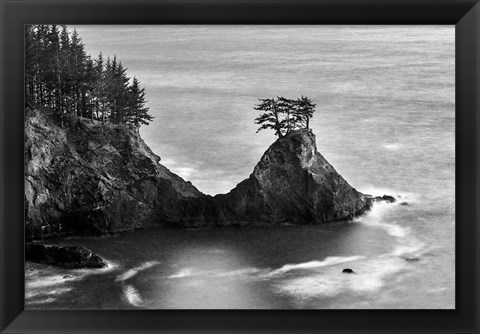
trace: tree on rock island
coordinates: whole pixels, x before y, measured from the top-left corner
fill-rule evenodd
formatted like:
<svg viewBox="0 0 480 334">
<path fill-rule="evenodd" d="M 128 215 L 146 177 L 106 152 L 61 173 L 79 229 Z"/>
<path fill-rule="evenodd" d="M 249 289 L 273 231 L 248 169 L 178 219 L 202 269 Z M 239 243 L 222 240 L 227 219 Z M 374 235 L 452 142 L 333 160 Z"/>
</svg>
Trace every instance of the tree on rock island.
<svg viewBox="0 0 480 334">
<path fill-rule="evenodd" d="M 290 99 L 282 97 L 262 99 L 259 99 L 260 103 L 253 108 L 262 112 L 264 112 L 255 119 L 255 124 L 259 124 L 260 126 L 257 132 L 266 129 L 273 129 L 279 138 L 289 134 L 292 130 L 303 129 L 309 129 L 309 121 L 315 111 L 316 104 L 314 104 L 312 100 L 307 97 L 302 95 L 300 98 L 294 99 Z"/>
</svg>

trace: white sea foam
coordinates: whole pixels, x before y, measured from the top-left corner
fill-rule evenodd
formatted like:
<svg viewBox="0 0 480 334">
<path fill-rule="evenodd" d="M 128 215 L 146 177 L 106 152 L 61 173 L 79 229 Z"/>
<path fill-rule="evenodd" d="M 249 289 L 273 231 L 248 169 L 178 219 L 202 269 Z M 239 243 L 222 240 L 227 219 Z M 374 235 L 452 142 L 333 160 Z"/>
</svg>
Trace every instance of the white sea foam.
<svg viewBox="0 0 480 334">
<path fill-rule="evenodd" d="M 72 272 L 76 275 L 82 277 L 86 277 L 86 276 L 103 274 L 109 272 L 113 271 L 119 268 L 119 264 L 116 262 L 109 260 L 105 260 L 107 264 L 106 267 L 100 268 L 89 268 L 73 269 Z"/>
<path fill-rule="evenodd" d="M 403 257 L 407 256 L 419 256 L 425 248 L 425 243 L 411 235 L 410 229 L 391 222 L 385 222 L 386 213 L 396 204 L 379 202 L 375 204 L 367 214 L 355 220 L 358 223 L 382 229 L 395 239 L 396 243 L 393 250 L 381 255 L 369 258 L 362 256 L 340 257 L 329 257 L 322 261 L 313 261 L 294 265 L 288 264 L 269 273 L 268 277 L 276 276 L 293 270 L 308 269 L 297 273 L 296 277 L 284 276 L 279 280 L 274 284 L 279 292 L 294 297 L 297 302 L 301 304 L 311 298 L 330 297 L 345 293 L 367 294 L 374 293 L 382 288 L 395 274 L 407 269 L 408 264 Z M 349 262 L 349 267 L 353 269 L 356 274 L 342 274 L 342 268 L 338 264 Z M 396 193 L 389 190 L 377 190 L 373 195 Z"/>
<path fill-rule="evenodd" d="M 260 274 L 265 273 L 265 270 L 264 270 L 257 268 L 242 268 L 244 269 L 240 269 L 228 272 L 217 274 L 214 276 L 220 277 L 239 276 L 248 276 Z"/>
<path fill-rule="evenodd" d="M 278 269 L 269 272 L 264 276 L 271 277 L 279 275 L 282 275 L 291 271 L 299 270 L 312 269 L 316 269 L 320 268 L 339 264 L 358 260 L 364 258 L 363 256 L 338 257 L 334 256 L 325 258 L 325 260 L 321 261 L 312 261 L 303 263 L 295 264 L 289 264 L 285 265 Z"/>
<path fill-rule="evenodd" d="M 168 278 L 181 278 L 191 276 L 193 273 L 193 269 L 191 268 L 190 268 L 181 269 L 181 270 L 175 274 L 168 276 Z"/>
<path fill-rule="evenodd" d="M 39 276 L 34 280 L 26 282 L 26 288 L 29 289 L 43 289 L 48 288 L 54 286 L 58 286 L 65 283 L 65 280 L 61 274 L 56 274 L 52 275 L 45 275 Z"/>
<path fill-rule="evenodd" d="M 387 195 L 392 196 L 399 201 L 396 203 L 385 203 L 391 205 L 389 206 L 395 205 L 402 201 L 415 202 L 419 200 L 419 194 L 403 190 L 397 190 L 389 188 L 378 187 L 370 185 L 371 186 L 362 187 L 362 193 L 367 194 L 374 196 L 380 196 Z M 386 204 L 381 202 L 379 203 L 375 203 L 375 205 L 380 204 Z"/>
<path fill-rule="evenodd" d="M 141 265 L 128 270 L 121 274 L 117 276 L 116 281 L 125 281 L 133 277 L 139 273 L 141 271 L 145 270 L 158 264 L 160 263 L 157 261 L 148 261 L 141 264 Z"/>
<path fill-rule="evenodd" d="M 297 299 L 297 301 L 304 301 L 305 299 L 323 297 L 331 297 L 345 292 L 363 294 L 378 291 L 385 283 L 387 276 L 391 275 L 401 270 L 405 264 L 401 259 L 388 257 L 381 257 L 362 261 L 349 265 L 354 268 L 355 274 L 346 274 L 342 273 L 341 267 L 334 266 L 320 270 L 312 271 L 303 276 L 281 281 L 276 284 L 276 287 L 280 293 L 290 295 Z"/>
<path fill-rule="evenodd" d="M 26 271 L 25 292 L 25 299 L 27 307 L 39 304 L 46 304 L 54 301 L 61 295 L 71 291 L 70 282 L 77 280 L 77 277 L 69 278 L 63 278 L 72 271 L 68 269 L 39 265 L 35 266 L 42 266 L 42 270 L 35 269 Z"/>
<path fill-rule="evenodd" d="M 385 230 L 388 234 L 396 238 L 405 238 L 409 232 L 408 228 L 403 227 L 398 225 L 384 222 L 384 216 L 387 211 L 391 208 L 392 203 L 385 203 L 381 202 L 379 203 L 375 203 L 369 212 L 365 215 L 356 219 L 355 221 L 366 225 L 381 228 Z"/>
<path fill-rule="evenodd" d="M 72 290 L 72 288 L 66 287 L 64 288 L 59 288 L 51 290 L 37 289 L 28 289 L 25 294 L 25 298 L 30 299 L 39 296 L 57 296 L 64 293 L 68 292 Z"/>
<path fill-rule="evenodd" d="M 386 223 L 384 217 L 393 204 L 380 202 L 381 203 L 375 203 L 370 211 L 366 215 L 356 219 L 357 222 L 366 225 L 383 229 L 391 236 L 395 238 L 397 245 L 389 255 L 398 257 L 399 256 L 408 255 L 412 256 L 426 246 L 425 243 L 412 236 L 409 228 L 391 223 Z"/>
<path fill-rule="evenodd" d="M 28 302 L 28 304 L 33 305 L 40 305 L 50 303 L 55 301 L 57 299 L 53 298 L 44 298 L 46 299 L 33 300 Z"/>
<path fill-rule="evenodd" d="M 385 148 L 385 149 L 392 150 L 397 150 L 401 148 L 401 144 L 399 143 L 388 143 L 390 144 L 385 144 L 381 146 Z"/>
<path fill-rule="evenodd" d="M 139 293 L 137 289 L 131 285 L 126 285 L 123 290 L 123 293 L 126 299 L 131 305 L 136 306 L 138 307 L 142 305 L 143 301 L 143 300 Z"/>
</svg>

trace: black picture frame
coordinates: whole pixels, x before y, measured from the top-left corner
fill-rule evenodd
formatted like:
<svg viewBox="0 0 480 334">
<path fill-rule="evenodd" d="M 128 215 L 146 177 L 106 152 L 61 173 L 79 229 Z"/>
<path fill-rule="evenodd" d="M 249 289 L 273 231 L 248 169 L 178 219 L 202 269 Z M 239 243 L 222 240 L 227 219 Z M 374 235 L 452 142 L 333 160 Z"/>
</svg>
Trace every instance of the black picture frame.
<svg viewBox="0 0 480 334">
<path fill-rule="evenodd" d="M 101 0 L 62 1 L 50 0 L 0 0 L 1 50 L 0 174 L 1 178 L 0 201 L 1 266 L 0 275 L 0 333 L 74 333 L 142 333 L 146 332 L 245 333 L 373 333 L 479 333 L 479 242 L 479 138 L 480 50 L 480 5 L 477 0 L 297 0 L 231 0 L 218 1 Z M 447 24 L 456 26 L 456 310 L 375 310 L 217 311 L 148 310 L 144 311 L 24 311 L 24 198 L 23 151 L 24 147 L 23 78 L 23 25 L 36 23 L 79 24 L 358 24 Z"/>
</svg>

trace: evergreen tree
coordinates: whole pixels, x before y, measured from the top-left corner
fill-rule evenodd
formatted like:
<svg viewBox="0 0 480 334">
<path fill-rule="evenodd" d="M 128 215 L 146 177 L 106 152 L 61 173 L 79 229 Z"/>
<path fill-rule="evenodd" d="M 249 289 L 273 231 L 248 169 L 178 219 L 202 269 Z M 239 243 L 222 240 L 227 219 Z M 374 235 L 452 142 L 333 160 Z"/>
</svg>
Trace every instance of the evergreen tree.
<svg viewBox="0 0 480 334">
<path fill-rule="evenodd" d="M 295 100 L 282 97 L 278 97 L 275 99 L 260 99 L 261 103 L 253 109 L 264 112 L 255 119 L 255 124 L 259 124 L 261 125 L 257 132 L 266 129 L 273 129 L 278 137 L 282 137 L 291 133 L 291 131 L 304 128 L 309 129 L 309 121 L 315 111 L 315 105 L 312 100 L 302 95 L 302 97 Z"/>
<path fill-rule="evenodd" d="M 25 81 L 24 79 L 25 87 L 25 101 L 28 106 L 33 107 L 36 103 L 36 94 L 37 74 L 39 58 L 39 46 L 38 40 L 35 36 L 34 26 L 30 25 L 26 25 L 24 30 L 25 46 Z"/>
<path fill-rule="evenodd" d="M 63 123 L 63 115 L 68 114 L 100 120 L 113 122 L 119 124 L 134 124 L 137 128 L 142 125 L 148 125 L 153 118 L 148 112 L 145 99 L 145 90 L 140 85 L 138 79 L 134 78 L 131 85 L 126 69 L 115 55 L 112 61 L 108 56 L 106 63 L 101 52 L 96 60 L 86 55 L 83 43 L 75 28 L 71 34 L 65 25 L 27 25 L 24 32 L 25 44 L 25 96 L 26 106 L 37 108 L 60 115 Z"/>
<path fill-rule="evenodd" d="M 71 83 L 72 85 L 73 114 L 80 116 L 84 116 L 84 107 L 82 104 L 82 86 L 85 76 L 86 59 L 86 55 L 83 44 L 75 28 L 71 36 L 71 38 L 69 57 L 69 64 L 72 81 Z"/>
<path fill-rule="evenodd" d="M 65 103 L 66 96 L 69 96 L 71 92 L 72 72 L 70 68 L 70 38 L 68 30 L 66 25 L 62 25 L 62 29 L 60 33 L 60 86 L 59 93 L 60 97 L 59 106 L 61 113 L 69 112 L 65 109 L 66 101 Z"/>
<path fill-rule="evenodd" d="M 134 124 L 138 132 L 140 125 L 147 125 L 155 118 L 148 113 L 149 109 L 148 107 L 145 107 L 146 102 L 145 97 L 145 89 L 140 87 L 139 81 L 134 76 L 132 84 L 129 89 L 129 99 L 128 122 Z"/>
<path fill-rule="evenodd" d="M 296 128 L 297 120 L 294 116 L 294 101 L 290 99 L 282 97 L 277 97 L 277 106 L 279 110 L 279 114 L 283 115 L 283 118 L 280 124 L 286 135 L 294 129 Z"/>
<path fill-rule="evenodd" d="M 302 95 L 300 99 L 299 97 L 295 102 L 295 110 L 294 112 L 297 120 L 302 124 L 303 124 L 306 129 L 309 129 L 309 122 L 310 118 L 312 118 L 315 111 L 316 104 L 314 104 L 312 100 L 307 97 Z"/>
<path fill-rule="evenodd" d="M 266 129 L 273 129 L 278 137 L 283 137 L 282 131 L 283 127 L 280 110 L 275 99 L 260 99 L 261 102 L 253 108 L 264 113 L 255 119 L 255 124 L 261 125 L 257 132 Z"/>
</svg>

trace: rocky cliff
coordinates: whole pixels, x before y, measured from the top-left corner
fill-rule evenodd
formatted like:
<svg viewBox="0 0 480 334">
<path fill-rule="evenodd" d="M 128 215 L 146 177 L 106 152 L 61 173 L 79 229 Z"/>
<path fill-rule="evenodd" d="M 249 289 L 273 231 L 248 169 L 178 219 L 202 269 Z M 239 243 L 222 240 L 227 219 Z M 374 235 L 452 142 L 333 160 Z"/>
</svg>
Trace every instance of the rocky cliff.
<svg viewBox="0 0 480 334">
<path fill-rule="evenodd" d="M 289 223 L 297 224 L 314 223 L 322 223 L 349 219 L 364 212 L 371 206 L 371 197 L 361 194 L 349 185 L 317 150 L 315 136 L 310 130 L 296 130 L 286 136 L 275 141 L 265 153 L 249 178 L 240 183 L 226 195 L 219 195 L 215 197 L 219 204 L 219 222 L 224 225 L 258 223 L 256 224 Z"/>
<path fill-rule="evenodd" d="M 87 233 L 99 234 L 153 226 L 164 226 L 170 224 L 200 224 L 205 215 L 192 198 L 206 197 L 189 182 L 172 173 L 159 163 L 160 158 L 153 153 L 134 130 L 121 126 L 116 126 L 73 117 L 65 119 L 61 127 L 57 121 L 35 113 L 26 118 L 25 131 L 25 201 L 26 239 L 66 234 Z"/>
<path fill-rule="evenodd" d="M 353 189 L 334 169 L 317 150 L 313 133 L 307 130 L 299 130 L 275 141 L 265 153 L 251 175 L 227 194 L 213 197 L 203 194 L 190 183 L 177 176 L 160 164 L 160 158 L 151 151 L 134 129 L 72 117 L 65 119 L 62 126 L 57 121 L 36 113 L 26 118 L 25 131 L 25 186 L 26 238 L 31 239 L 68 234 L 90 233 L 101 234 L 155 226 L 198 227 L 202 226 L 264 224 L 272 225 L 286 223 L 320 223 L 348 219 L 363 212 L 370 207 L 372 199 Z"/>
</svg>

